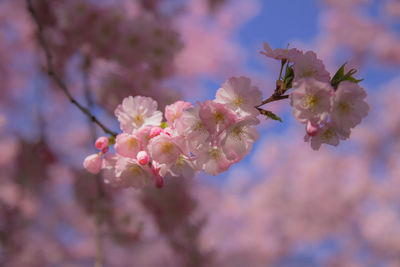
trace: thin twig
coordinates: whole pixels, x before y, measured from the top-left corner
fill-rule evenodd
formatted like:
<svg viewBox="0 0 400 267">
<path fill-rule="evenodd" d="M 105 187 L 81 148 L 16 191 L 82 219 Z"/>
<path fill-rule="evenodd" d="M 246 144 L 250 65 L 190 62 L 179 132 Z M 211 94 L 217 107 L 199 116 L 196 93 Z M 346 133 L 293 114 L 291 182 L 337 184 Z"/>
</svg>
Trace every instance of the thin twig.
<svg viewBox="0 0 400 267">
<path fill-rule="evenodd" d="M 262 107 L 261 106 L 271 102 L 277 101 L 289 98 L 289 95 L 276 95 L 274 94 L 267 99 L 263 101 L 260 105 L 256 106 L 256 108 Z"/>
<path fill-rule="evenodd" d="M 53 58 L 48 45 L 44 37 L 43 28 L 40 22 L 37 14 L 33 7 L 32 0 L 26 0 L 28 9 L 33 18 L 38 29 L 38 36 L 39 42 L 45 53 L 46 57 L 47 64 L 48 70 L 48 74 L 57 84 L 67 97 L 69 101 L 85 114 L 89 119 L 100 127 L 104 132 L 116 137 L 117 133 L 109 129 L 96 118 L 90 111 L 90 110 L 82 106 L 77 100 L 73 98 L 66 85 L 62 80 L 59 75 L 55 72 L 53 64 Z"/>
<path fill-rule="evenodd" d="M 97 200 L 95 204 L 95 218 L 96 244 L 95 263 L 94 267 L 102 267 L 104 262 L 103 247 L 102 218 L 102 205 L 105 193 L 103 187 L 100 175 L 95 175 L 97 195 Z M 89 75 L 91 63 L 90 57 L 85 55 L 84 60 L 82 67 L 83 73 L 83 83 L 85 100 L 89 110 L 90 112 L 94 106 L 94 102 L 92 98 L 91 90 L 90 85 Z M 96 137 L 96 129 L 93 124 L 89 121 L 89 125 L 91 141 L 92 145 L 95 141 Z"/>
</svg>

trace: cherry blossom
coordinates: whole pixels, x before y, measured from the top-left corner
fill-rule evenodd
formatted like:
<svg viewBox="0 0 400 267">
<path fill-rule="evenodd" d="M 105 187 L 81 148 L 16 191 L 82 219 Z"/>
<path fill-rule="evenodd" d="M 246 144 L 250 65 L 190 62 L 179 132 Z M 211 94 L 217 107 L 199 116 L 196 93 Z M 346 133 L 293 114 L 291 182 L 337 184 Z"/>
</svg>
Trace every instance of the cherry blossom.
<svg viewBox="0 0 400 267">
<path fill-rule="evenodd" d="M 312 122 L 321 123 L 326 121 L 332 109 L 332 104 L 334 91 L 332 87 L 329 83 L 319 81 L 312 78 L 306 78 L 300 80 L 294 84 L 293 91 L 290 96 L 290 103 L 293 107 L 293 114 L 295 118 L 301 122 L 314 121 Z"/>
<path fill-rule="evenodd" d="M 305 78 L 311 77 L 319 81 L 326 82 L 330 82 L 330 73 L 326 70 L 324 65 L 322 61 L 318 59 L 316 54 L 312 51 L 308 51 L 301 54 L 294 59 L 294 67 L 295 81 L 300 79 Z"/>
<path fill-rule="evenodd" d="M 213 135 L 219 135 L 231 125 L 233 124 L 236 119 L 236 115 L 227 107 L 224 105 L 210 100 L 206 100 L 200 105 L 199 116 L 204 124 L 209 133 Z"/>
<path fill-rule="evenodd" d="M 115 166 L 115 177 L 121 180 L 124 186 L 128 187 L 128 186 L 136 188 L 140 188 L 153 183 L 153 175 L 151 169 L 147 166 L 143 166 L 134 159 L 125 158 L 121 157 L 117 159 Z"/>
<path fill-rule="evenodd" d="M 357 84 L 346 81 L 343 81 L 339 86 L 335 93 L 332 112 L 331 115 L 332 121 L 344 128 L 348 129 L 353 128 L 357 125 L 360 124 L 362 119 L 368 115 L 369 108 L 368 104 L 363 100 L 367 97 L 365 90 Z"/>
<path fill-rule="evenodd" d="M 166 134 L 162 133 L 161 134 L 151 139 L 148 146 L 149 154 L 152 159 L 161 164 L 165 164 L 169 165 L 174 163 L 178 159 L 179 155 L 183 153 L 183 151 L 176 142 L 176 138 L 174 138 Z"/>
<path fill-rule="evenodd" d="M 270 58 L 271 58 L 279 60 L 286 59 L 292 62 L 299 56 L 301 55 L 301 51 L 295 48 L 289 49 L 284 49 L 278 48 L 273 50 L 267 42 L 264 42 L 264 50 L 266 51 L 261 51 L 260 53 Z"/>
<path fill-rule="evenodd" d="M 95 143 L 96 148 L 102 148 L 102 152 L 96 155 L 96 162 L 100 162 L 104 155 L 102 167 L 105 171 L 105 181 L 118 187 L 133 187 L 138 188 L 148 185 L 152 180 L 157 187 L 163 187 L 165 175 L 193 177 L 196 171 L 204 171 L 209 174 L 215 175 L 228 169 L 232 164 L 237 162 L 250 152 L 252 145 L 260 137 L 254 126 L 260 122 L 256 117 L 258 111 L 255 106 L 261 102 L 261 93 L 256 86 L 252 86 L 249 78 L 242 76 L 238 78 L 232 77 L 219 89 L 215 100 L 207 100 L 194 106 L 187 102 L 179 101 L 165 107 L 166 124 L 161 122 L 161 112 L 157 111 L 157 104 L 152 98 L 139 96 L 125 98 L 115 111 L 116 116 L 120 122 L 123 132 L 116 136 L 114 147 L 116 154 L 108 153 L 110 140 L 101 136 Z M 240 103 L 232 104 L 232 98 L 241 99 Z"/>
<path fill-rule="evenodd" d="M 159 126 L 162 120 L 162 113 L 157 110 L 157 102 L 152 99 L 148 97 L 139 96 L 133 97 L 132 96 L 125 98 L 122 102 L 122 104 L 117 107 L 115 111 L 115 115 L 117 116 L 118 120 L 121 124 L 121 130 L 128 133 L 132 133 L 136 129 L 140 129 L 146 126 Z"/>
<path fill-rule="evenodd" d="M 177 119 L 181 116 L 183 111 L 188 108 L 193 107 L 191 103 L 186 102 L 182 101 L 178 101 L 171 105 L 167 105 L 165 108 L 165 116 L 168 123 L 171 127 L 174 127 L 176 119 Z"/>
<path fill-rule="evenodd" d="M 321 146 L 323 143 L 335 146 L 339 145 L 340 140 L 345 140 L 349 137 L 350 133 L 350 130 L 344 129 L 337 125 L 333 123 L 328 123 L 318 130 L 318 131 L 314 136 L 308 135 L 305 136 L 305 141 L 310 141 L 311 145 L 311 146 L 314 150 L 318 150 Z"/>
<path fill-rule="evenodd" d="M 207 174 L 216 175 L 222 172 L 227 170 L 231 165 L 234 161 L 229 160 L 228 157 L 223 150 L 221 150 L 218 146 L 212 145 L 209 143 L 205 143 L 198 152 L 197 155 L 196 164 L 198 168 L 204 170 Z"/>
<path fill-rule="evenodd" d="M 102 159 L 100 154 L 93 154 L 86 157 L 83 163 L 83 166 L 91 173 L 95 174 L 99 173 L 102 167 Z"/>
<path fill-rule="evenodd" d="M 141 144 L 139 138 L 135 135 L 124 133 L 122 133 L 118 135 L 116 139 L 115 150 L 120 156 L 128 157 L 134 159 L 135 159 L 137 154 L 141 149 Z"/>
<path fill-rule="evenodd" d="M 230 78 L 227 82 L 222 85 L 222 88 L 219 88 L 216 94 L 215 102 L 224 104 L 239 115 L 242 116 L 250 115 L 257 116 L 259 112 L 253 107 L 261 103 L 262 99 L 262 94 L 256 86 L 251 86 L 251 82 L 249 78 L 242 76 L 237 78 L 235 77 Z"/>
<path fill-rule="evenodd" d="M 235 155 L 234 158 L 243 158 L 247 154 L 248 154 L 252 147 L 252 144 L 258 140 L 260 136 L 258 132 L 253 126 L 259 123 L 259 120 L 253 117 L 249 117 L 237 121 L 230 126 L 225 132 L 222 138 L 222 147 L 226 155 Z"/>
<path fill-rule="evenodd" d="M 169 171 L 170 174 L 174 176 L 180 176 L 180 175 L 187 178 L 191 178 L 194 177 L 195 173 L 195 164 L 193 160 L 191 160 L 187 157 L 181 154 L 175 162 L 171 167 Z"/>
<path fill-rule="evenodd" d="M 194 108 L 190 108 L 184 111 L 182 115 L 176 122 L 176 131 L 190 141 L 188 145 L 190 149 L 194 149 L 208 139 L 210 135 L 206 128 L 205 123 L 201 120 L 199 116 L 200 107 L 199 105 Z"/>
</svg>

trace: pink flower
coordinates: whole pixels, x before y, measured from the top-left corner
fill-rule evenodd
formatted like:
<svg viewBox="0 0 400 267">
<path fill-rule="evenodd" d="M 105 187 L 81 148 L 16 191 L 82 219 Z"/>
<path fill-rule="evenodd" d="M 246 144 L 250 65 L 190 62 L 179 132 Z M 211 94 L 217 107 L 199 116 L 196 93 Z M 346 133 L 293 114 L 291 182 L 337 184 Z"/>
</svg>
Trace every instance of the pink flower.
<svg viewBox="0 0 400 267">
<path fill-rule="evenodd" d="M 254 107 L 262 102 L 262 94 L 260 90 L 255 86 L 251 86 L 251 82 L 249 78 L 242 76 L 238 78 L 234 77 L 231 78 L 222 85 L 222 88 L 219 88 L 216 94 L 216 98 L 215 102 L 219 103 L 224 104 L 232 110 L 238 114 L 242 116 L 250 115 L 257 116 L 260 112 Z"/>
<path fill-rule="evenodd" d="M 162 113 L 157 110 L 157 102 L 149 97 L 138 96 L 134 97 L 130 96 L 123 99 L 122 104 L 116 108 L 115 113 L 121 126 L 121 130 L 127 133 L 132 133 L 136 129 L 140 129 L 146 126 L 160 126 L 162 119 Z"/>
<path fill-rule="evenodd" d="M 223 144 L 222 147 L 226 155 L 231 155 L 227 157 L 230 159 L 235 158 L 243 158 L 251 149 L 253 143 L 257 141 L 260 135 L 256 129 L 251 126 L 258 124 L 259 120 L 253 117 L 248 117 L 239 121 L 238 121 L 233 124 L 224 132 L 224 136 L 221 142 Z"/>
<path fill-rule="evenodd" d="M 217 146 L 213 146 L 209 143 L 205 143 L 201 148 L 196 155 L 196 164 L 199 169 L 204 170 L 207 174 L 216 175 L 224 171 L 228 170 L 230 166 L 234 161 L 228 160 L 227 156 L 221 148 Z"/>
<path fill-rule="evenodd" d="M 164 163 L 162 164 L 158 162 L 154 161 L 152 161 L 151 164 L 151 168 L 152 172 L 156 178 L 157 177 L 159 176 L 164 177 L 166 175 L 169 169 L 170 165 L 164 164 Z"/>
<path fill-rule="evenodd" d="M 115 187 L 122 187 L 124 186 L 124 182 L 120 177 L 116 177 L 115 170 L 115 166 L 117 161 L 120 157 L 116 154 L 110 153 L 106 155 L 105 155 L 103 159 L 102 166 L 102 172 L 103 178 L 105 183 Z"/>
<path fill-rule="evenodd" d="M 122 133 L 117 136 L 115 145 L 114 147 L 116 152 L 121 156 L 130 158 L 135 159 L 137 155 L 137 153 L 141 150 L 141 146 L 139 138 L 135 135 L 130 134 L 126 133 Z"/>
<path fill-rule="evenodd" d="M 153 180 L 153 174 L 151 170 L 148 166 L 143 166 L 139 164 L 136 160 L 127 158 L 121 157 L 117 159 L 115 167 L 115 174 L 116 178 L 121 179 L 125 187 L 130 187 L 141 188 L 147 185 L 152 184 Z"/>
<path fill-rule="evenodd" d="M 234 113 L 224 105 L 210 100 L 205 100 L 200 106 L 199 115 L 206 128 L 211 135 L 218 135 L 227 128 L 235 122 L 236 118 Z"/>
<path fill-rule="evenodd" d="M 320 150 L 319 149 L 322 143 L 324 143 L 329 144 L 334 146 L 338 146 L 340 140 L 345 140 L 349 137 L 350 133 L 350 130 L 346 130 L 338 127 L 333 123 L 328 123 L 318 130 L 317 134 L 314 136 L 306 135 L 305 137 L 305 141 L 310 141 L 312 149 L 316 150 Z"/>
<path fill-rule="evenodd" d="M 135 136 L 137 137 L 140 142 L 141 146 L 141 150 L 145 150 L 147 147 L 149 140 L 150 142 L 151 136 L 151 130 L 154 128 L 158 128 L 156 127 L 146 126 L 135 132 Z M 153 133 L 154 135 L 154 132 Z"/>
<path fill-rule="evenodd" d="M 186 110 L 182 113 L 182 116 L 177 119 L 175 124 L 176 128 L 176 132 L 180 135 L 184 136 L 188 141 L 188 145 L 190 149 L 195 149 L 199 145 L 205 142 L 209 138 L 209 134 L 203 122 L 199 116 L 200 107 L 198 106 L 195 108 L 190 108 Z"/>
<path fill-rule="evenodd" d="M 191 103 L 182 101 L 176 101 L 174 104 L 168 105 L 165 107 L 165 116 L 169 126 L 173 128 L 175 127 L 175 120 L 181 116 L 184 109 L 193 107 L 193 105 Z"/>
<path fill-rule="evenodd" d="M 98 138 L 95 143 L 95 147 L 100 150 L 102 150 L 107 147 L 108 147 L 108 145 L 109 141 L 107 137 L 103 136 L 102 136 Z"/>
<path fill-rule="evenodd" d="M 94 154 L 87 156 L 84 160 L 83 165 L 85 169 L 89 172 L 93 174 L 97 174 L 100 172 L 102 165 L 102 159 L 100 153 L 96 154 Z"/>
<path fill-rule="evenodd" d="M 321 123 L 326 121 L 331 110 L 332 103 L 333 99 L 333 89 L 329 83 L 321 82 L 316 80 L 312 78 L 305 78 L 295 83 L 293 87 L 293 91 L 290 96 L 290 103 L 293 107 L 293 114 L 295 118 L 301 122 L 305 123 L 310 120 L 316 123 Z"/>
<path fill-rule="evenodd" d="M 182 149 L 179 147 L 176 141 L 180 141 L 178 139 L 183 137 L 174 138 L 163 133 L 151 139 L 148 146 L 148 150 L 150 155 L 153 160 L 161 164 L 165 164 L 169 165 L 174 163 L 181 153 L 183 153 Z"/>
<path fill-rule="evenodd" d="M 180 155 L 173 165 L 171 167 L 169 171 L 172 176 L 182 176 L 186 178 L 190 178 L 194 177 L 195 173 L 195 167 L 193 162 L 183 155 Z"/>
<path fill-rule="evenodd" d="M 346 129 L 349 129 L 354 127 L 360 123 L 362 119 L 368 115 L 369 106 L 364 100 L 367 95 L 364 89 L 358 85 L 358 84 L 346 81 L 340 83 L 338 88 L 335 93 L 332 112 L 331 115 L 331 119 L 339 126 Z"/>
<path fill-rule="evenodd" d="M 323 62 L 319 59 L 315 53 L 311 51 L 307 51 L 305 54 L 301 54 L 295 58 L 294 63 L 294 81 L 297 81 L 303 78 L 311 77 L 319 81 L 326 82 L 330 82 L 330 76 L 329 72 L 325 68 Z"/>
<path fill-rule="evenodd" d="M 264 48 L 265 52 L 259 52 L 262 54 L 270 58 L 276 59 L 279 60 L 286 59 L 291 62 L 293 62 L 296 57 L 301 55 L 301 53 L 298 49 L 292 48 L 294 49 L 280 49 L 280 48 L 272 50 L 272 49 L 267 42 L 264 42 Z"/>
</svg>

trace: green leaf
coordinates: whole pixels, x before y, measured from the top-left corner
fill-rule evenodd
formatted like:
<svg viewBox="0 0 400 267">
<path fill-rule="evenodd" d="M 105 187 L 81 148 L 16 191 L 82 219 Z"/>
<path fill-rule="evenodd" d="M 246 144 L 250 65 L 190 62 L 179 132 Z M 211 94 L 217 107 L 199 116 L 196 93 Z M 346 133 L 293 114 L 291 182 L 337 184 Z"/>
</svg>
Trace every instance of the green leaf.
<svg viewBox="0 0 400 267">
<path fill-rule="evenodd" d="M 283 122 L 281 118 L 272 112 L 267 110 L 262 109 L 260 110 L 261 114 L 262 114 L 273 120 L 274 120 L 278 121 Z"/>
<path fill-rule="evenodd" d="M 354 83 L 358 83 L 364 80 L 365 79 L 356 79 L 353 77 L 348 77 L 347 80 Z"/>
<path fill-rule="evenodd" d="M 350 69 L 345 75 L 344 70 L 344 68 L 347 63 L 347 62 L 341 66 L 334 76 L 331 81 L 331 85 L 334 87 L 335 91 L 336 91 L 339 85 L 342 81 L 347 81 L 355 83 L 359 83 L 360 82 L 364 80 L 362 79 L 357 79 L 352 76 L 358 71 L 355 69 Z"/>
<path fill-rule="evenodd" d="M 294 77 L 294 71 L 291 65 L 290 67 L 289 64 L 286 66 L 286 70 L 284 80 L 285 85 L 286 89 L 286 90 L 292 88 L 292 84 Z"/>
<path fill-rule="evenodd" d="M 109 141 L 109 145 L 114 145 L 115 143 L 115 137 L 114 136 L 110 136 L 108 139 Z"/>
<path fill-rule="evenodd" d="M 338 70 L 334 76 L 333 77 L 331 81 L 331 85 L 334 86 L 336 85 L 334 84 L 339 84 L 341 79 L 343 78 L 344 74 L 344 68 L 347 63 L 346 61 Z"/>
<path fill-rule="evenodd" d="M 161 126 L 162 129 L 164 129 L 168 127 L 168 123 L 166 122 L 162 122 L 160 126 Z"/>
</svg>

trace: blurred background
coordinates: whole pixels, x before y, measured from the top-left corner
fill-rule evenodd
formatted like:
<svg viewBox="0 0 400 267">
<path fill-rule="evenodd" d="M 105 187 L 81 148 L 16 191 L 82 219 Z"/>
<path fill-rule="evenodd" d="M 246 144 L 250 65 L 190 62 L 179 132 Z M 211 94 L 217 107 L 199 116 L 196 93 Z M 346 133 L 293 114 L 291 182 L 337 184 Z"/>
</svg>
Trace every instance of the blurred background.
<svg viewBox="0 0 400 267">
<path fill-rule="evenodd" d="M 95 152 L 93 140 L 104 133 L 79 111 L 48 76 L 44 53 L 37 41 L 37 29 L 23 0 L 0 0 L 0 266 L 233 266 L 308 266 L 377 266 L 400 267 L 400 61 L 400 1 L 392 0 L 142 0 L 32 0 L 54 57 L 55 67 L 75 98 L 86 106 L 110 128 L 119 131 L 113 111 L 125 96 L 146 95 L 158 100 L 160 110 L 179 99 L 192 102 L 214 99 L 216 90 L 231 76 L 246 75 L 262 90 L 265 99 L 272 94 L 281 64 L 259 54 L 265 41 L 275 48 L 295 47 L 316 52 L 332 74 L 344 63 L 359 70 L 356 77 L 366 79 L 360 84 L 368 91 L 369 115 L 339 147 L 324 146 L 318 151 L 313 151 L 309 144 L 303 142 L 304 126 L 294 120 L 287 100 L 272 104 L 267 107 L 283 118 L 283 123 L 263 119 L 259 129 L 261 137 L 245 160 L 231 167 L 227 172 L 214 177 L 199 173 L 194 179 L 170 177 L 163 189 L 114 189 L 104 184 L 100 176 L 89 175 L 81 166 L 85 156 Z"/>
</svg>

